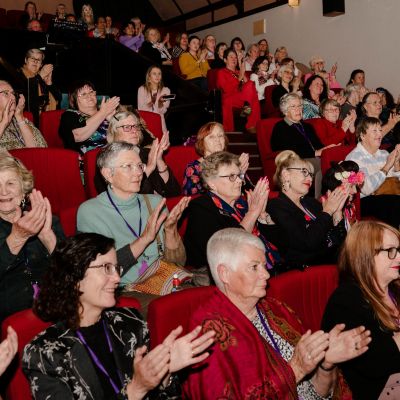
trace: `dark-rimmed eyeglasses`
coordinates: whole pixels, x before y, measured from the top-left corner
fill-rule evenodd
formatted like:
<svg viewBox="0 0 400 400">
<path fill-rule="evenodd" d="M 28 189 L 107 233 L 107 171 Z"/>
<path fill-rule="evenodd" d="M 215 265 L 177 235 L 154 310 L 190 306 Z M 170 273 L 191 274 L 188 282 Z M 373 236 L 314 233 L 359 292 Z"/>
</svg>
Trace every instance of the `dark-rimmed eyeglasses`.
<svg viewBox="0 0 400 400">
<path fill-rule="evenodd" d="M 32 61 L 32 63 L 34 63 L 41 64 L 43 61 L 44 60 L 32 57 L 28 57 L 28 59 Z"/>
<path fill-rule="evenodd" d="M 98 265 L 90 266 L 87 268 L 102 268 L 105 274 L 110 276 L 115 274 L 116 272 L 120 277 L 123 271 L 123 267 L 122 266 L 111 263 L 105 263 Z"/>
<path fill-rule="evenodd" d="M 388 258 L 392 260 L 396 258 L 398 252 L 399 254 L 400 252 L 400 247 L 392 247 L 388 248 L 381 248 L 377 249 L 377 253 L 384 251 L 386 251 L 388 254 Z"/>
<path fill-rule="evenodd" d="M 133 130 L 137 131 L 141 130 L 142 127 L 141 124 L 127 124 L 125 125 L 121 125 L 116 127 L 118 128 L 122 128 L 123 132 L 127 133 Z"/>
<path fill-rule="evenodd" d="M 304 177 L 306 177 L 310 176 L 312 178 L 314 177 L 314 173 L 310 171 L 306 168 L 294 167 L 288 167 L 287 170 L 297 170 L 301 172 Z"/>
<path fill-rule="evenodd" d="M 228 178 L 230 182 L 235 182 L 237 178 L 238 178 L 243 181 L 245 180 L 245 174 L 243 173 L 236 174 L 232 173 L 232 174 L 222 176 L 220 175 L 217 177 L 224 178 Z"/>
</svg>

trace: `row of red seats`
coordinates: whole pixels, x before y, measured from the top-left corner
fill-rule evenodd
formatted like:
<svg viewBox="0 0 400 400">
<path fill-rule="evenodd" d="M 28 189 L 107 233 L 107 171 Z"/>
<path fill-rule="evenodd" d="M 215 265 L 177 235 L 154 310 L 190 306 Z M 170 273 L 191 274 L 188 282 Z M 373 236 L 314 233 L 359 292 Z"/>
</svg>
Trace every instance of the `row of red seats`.
<svg viewBox="0 0 400 400">
<path fill-rule="evenodd" d="M 302 321 L 307 329 L 314 331 L 318 330 L 327 301 L 338 284 L 338 274 L 336 266 L 332 265 L 312 267 L 303 272 L 299 271 L 291 271 L 269 280 L 269 286 L 267 292 L 267 296 L 276 298 L 284 302 L 295 311 Z M 148 324 L 150 332 L 152 348 L 163 341 L 170 331 L 180 325 L 183 325 L 183 334 L 188 333 L 190 317 L 197 308 L 206 301 L 212 291 L 212 287 L 202 287 L 186 290 L 161 297 L 152 301 L 149 306 L 148 313 Z M 6 326 L 11 325 L 16 330 L 19 338 L 18 349 L 18 360 L 20 365 L 24 346 L 37 334 L 51 325 L 42 321 L 33 314 L 31 308 L 15 314 L 6 319 L 2 326 L 2 337 L 6 337 Z M 12 400 L 24 400 L 31 399 L 28 382 L 19 366 L 7 390 L 7 399 Z M 140 309 L 139 303 L 133 298 L 123 298 L 116 305 L 120 307 L 126 306 Z"/>
</svg>

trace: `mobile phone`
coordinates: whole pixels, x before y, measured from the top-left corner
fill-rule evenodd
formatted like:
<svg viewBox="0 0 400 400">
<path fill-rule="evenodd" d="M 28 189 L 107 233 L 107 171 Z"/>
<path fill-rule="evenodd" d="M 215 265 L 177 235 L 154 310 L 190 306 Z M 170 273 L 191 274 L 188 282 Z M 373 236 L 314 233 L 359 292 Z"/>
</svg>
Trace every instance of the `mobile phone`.
<svg viewBox="0 0 400 400">
<path fill-rule="evenodd" d="M 170 94 L 168 95 L 164 95 L 162 96 L 164 100 L 174 100 L 176 98 L 176 94 Z"/>
</svg>

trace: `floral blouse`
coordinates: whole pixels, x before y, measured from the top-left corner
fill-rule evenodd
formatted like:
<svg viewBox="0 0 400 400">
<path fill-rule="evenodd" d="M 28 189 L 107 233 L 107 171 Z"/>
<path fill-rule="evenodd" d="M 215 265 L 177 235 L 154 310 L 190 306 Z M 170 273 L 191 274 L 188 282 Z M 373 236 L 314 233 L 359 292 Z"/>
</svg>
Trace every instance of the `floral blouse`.
<svg viewBox="0 0 400 400">
<path fill-rule="evenodd" d="M 320 118 L 320 113 L 319 106 L 313 102 L 307 99 L 304 99 L 303 106 L 303 120 L 305 120 L 315 118 Z"/>
<path fill-rule="evenodd" d="M 204 190 L 201 179 L 201 164 L 199 160 L 194 160 L 188 164 L 185 170 L 183 184 L 183 194 L 187 196 L 189 195 L 200 194 L 205 192 L 205 188 Z"/>
</svg>

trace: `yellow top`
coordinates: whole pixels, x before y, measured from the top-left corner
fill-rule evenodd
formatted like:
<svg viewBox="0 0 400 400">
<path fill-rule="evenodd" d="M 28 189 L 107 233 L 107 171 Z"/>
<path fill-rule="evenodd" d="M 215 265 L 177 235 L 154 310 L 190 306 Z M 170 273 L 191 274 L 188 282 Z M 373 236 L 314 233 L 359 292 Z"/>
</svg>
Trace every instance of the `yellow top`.
<svg viewBox="0 0 400 400">
<path fill-rule="evenodd" d="M 202 77 L 207 77 L 207 72 L 210 68 L 207 60 L 199 62 L 197 58 L 192 55 L 188 52 L 186 52 L 181 54 L 179 58 L 179 64 L 182 75 L 186 75 L 186 79 L 192 79 Z"/>
</svg>

